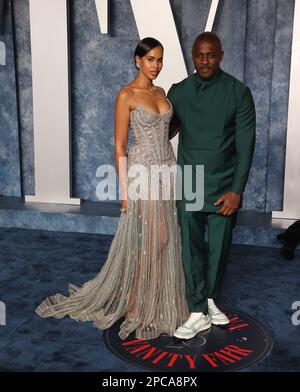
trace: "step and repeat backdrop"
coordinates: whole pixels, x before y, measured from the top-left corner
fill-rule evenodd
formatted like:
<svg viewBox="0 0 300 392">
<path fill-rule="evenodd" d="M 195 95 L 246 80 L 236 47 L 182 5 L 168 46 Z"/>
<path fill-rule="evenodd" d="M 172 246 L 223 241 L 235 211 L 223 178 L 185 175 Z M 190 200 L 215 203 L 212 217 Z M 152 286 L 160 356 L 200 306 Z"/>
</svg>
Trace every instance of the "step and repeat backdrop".
<svg viewBox="0 0 300 392">
<path fill-rule="evenodd" d="M 40 159 L 36 145 L 39 141 L 38 127 L 42 118 L 48 127 L 60 131 L 55 121 L 65 122 L 61 132 L 71 135 L 64 148 L 70 147 L 70 155 L 66 154 L 66 162 L 59 163 L 65 171 L 65 178 L 71 173 L 69 185 L 73 201 L 84 199 L 98 201 L 96 191 L 99 180 L 96 169 L 103 164 L 114 164 L 114 102 L 118 90 L 134 78 L 137 72 L 133 60 L 133 52 L 138 41 L 152 28 L 153 35 L 165 45 L 165 57 L 164 68 L 156 83 L 166 88 L 194 72 L 191 56 L 192 43 L 196 36 L 204 30 L 211 29 L 220 36 L 225 53 L 221 68 L 248 84 L 251 89 L 256 104 L 257 118 L 257 140 L 254 159 L 244 198 L 244 208 L 259 211 L 282 211 L 284 200 L 284 185 L 287 139 L 292 47 L 295 5 L 293 0 L 223 0 L 218 1 L 204 0 L 137 1 L 123 0 L 98 1 L 92 0 L 53 0 L 61 6 L 52 15 L 47 8 L 47 0 L 14 0 L 0 2 L 1 23 L 0 30 L 0 194 L 6 196 L 21 196 L 38 194 L 39 180 L 35 163 Z M 49 148 L 49 182 L 53 181 L 57 167 L 55 155 L 64 142 L 54 132 L 47 141 Z M 49 73 L 48 86 L 39 82 L 40 75 L 38 69 L 41 49 L 44 67 Z M 62 73 L 63 93 L 52 82 L 51 76 L 54 69 Z M 38 24 L 48 29 L 48 36 L 42 45 L 42 35 L 38 36 Z M 37 3 L 46 5 L 43 13 L 37 9 Z M 47 92 L 52 84 L 51 97 Z M 51 181 L 51 167 L 54 174 Z"/>
</svg>

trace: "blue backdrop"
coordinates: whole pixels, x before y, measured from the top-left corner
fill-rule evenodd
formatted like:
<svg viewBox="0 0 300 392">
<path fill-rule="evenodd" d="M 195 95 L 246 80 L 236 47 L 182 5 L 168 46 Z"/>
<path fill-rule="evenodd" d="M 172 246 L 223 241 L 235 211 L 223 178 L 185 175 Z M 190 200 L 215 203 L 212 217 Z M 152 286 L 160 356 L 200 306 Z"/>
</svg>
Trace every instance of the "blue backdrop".
<svg viewBox="0 0 300 392">
<path fill-rule="evenodd" d="M 246 83 L 252 89 L 257 111 L 257 140 L 254 159 L 244 198 L 244 208 L 260 211 L 282 210 L 282 202 L 289 79 L 294 0 L 221 0 L 213 30 L 219 33 L 226 54 L 222 64 L 223 69 Z M 97 167 L 101 164 L 114 164 L 113 151 L 113 111 L 115 96 L 120 87 L 134 78 L 137 72 L 133 64 L 133 52 L 139 37 L 129 0 L 110 0 L 110 34 L 101 34 L 94 0 L 71 0 L 70 8 L 72 128 L 73 140 L 73 197 L 97 201 L 96 186 L 99 180 L 96 176 Z M 4 13 L 4 24 L 0 40 L 5 42 L 7 53 L 7 64 L 0 67 L 0 194 L 7 196 L 20 196 L 24 194 L 34 194 L 34 169 L 30 34 L 28 0 L 6 1 Z M 211 0 L 170 0 L 188 71 L 192 74 L 193 68 L 190 53 L 193 40 L 204 28 Z"/>
</svg>

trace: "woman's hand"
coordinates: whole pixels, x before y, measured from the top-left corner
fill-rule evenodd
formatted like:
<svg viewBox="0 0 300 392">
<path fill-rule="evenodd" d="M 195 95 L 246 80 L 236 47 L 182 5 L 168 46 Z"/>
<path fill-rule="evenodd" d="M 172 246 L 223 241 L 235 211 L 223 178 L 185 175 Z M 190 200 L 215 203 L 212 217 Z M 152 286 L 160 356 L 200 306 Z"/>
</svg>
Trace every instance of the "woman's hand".
<svg viewBox="0 0 300 392">
<path fill-rule="evenodd" d="M 121 201 L 123 202 L 122 203 L 121 210 L 124 210 L 121 212 L 127 212 L 128 206 L 128 200 L 126 199 Z"/>
</svg>

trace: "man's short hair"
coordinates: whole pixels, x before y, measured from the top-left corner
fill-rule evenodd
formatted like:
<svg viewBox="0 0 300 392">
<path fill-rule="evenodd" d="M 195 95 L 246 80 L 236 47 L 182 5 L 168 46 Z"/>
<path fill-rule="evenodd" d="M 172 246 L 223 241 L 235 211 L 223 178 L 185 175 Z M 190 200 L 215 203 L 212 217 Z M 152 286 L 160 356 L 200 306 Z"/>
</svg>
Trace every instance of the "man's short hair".
<svg viewBox="0 0 300 392">
<path fill-rule="evenodd" d="M 212 32 L 204 32 L 197 36 L 193 44 L 192 50 L 193 52 L 196 45 L 199 41 L 209 41 L 217 43 L 220 48 L 221 51 L 222 49 L 222 45 L 220 39 L 216 33 Z"/>
</svg>

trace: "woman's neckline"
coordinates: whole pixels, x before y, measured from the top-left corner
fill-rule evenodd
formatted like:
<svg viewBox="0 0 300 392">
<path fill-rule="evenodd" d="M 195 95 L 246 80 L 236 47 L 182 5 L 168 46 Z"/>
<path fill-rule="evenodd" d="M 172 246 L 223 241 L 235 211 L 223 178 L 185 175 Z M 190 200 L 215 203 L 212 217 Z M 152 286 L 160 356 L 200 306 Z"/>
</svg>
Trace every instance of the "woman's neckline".
<svg viewBox="0 0 300 392">
<path fill-rule="evenodd" d="M 164 112 L 161 113 L 153 111 L 141 104 L 137 104 L 135 109 L 131 110 L 130 113 L 135 112 L 139 107 L 143 109 L 147 112 L 158 115 L 164 115 L 168 113 L 172 110 L 172 106 L 171 102 L 167 99 L 168 102 L 170 106 L 168 110 Z"/>
</svg>

